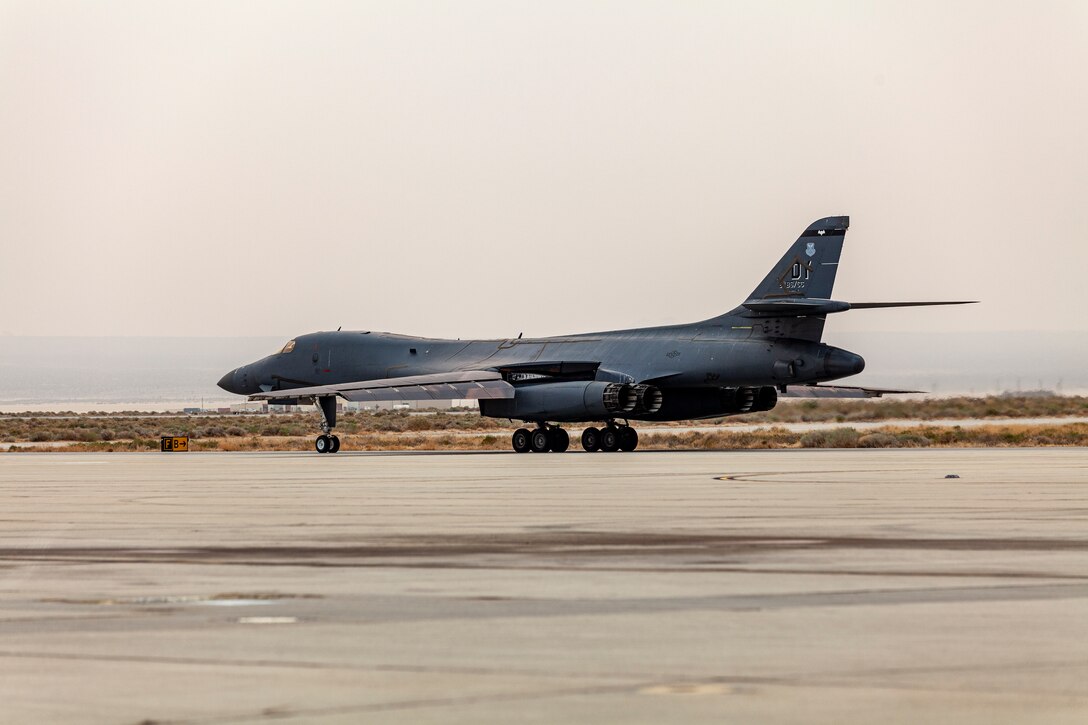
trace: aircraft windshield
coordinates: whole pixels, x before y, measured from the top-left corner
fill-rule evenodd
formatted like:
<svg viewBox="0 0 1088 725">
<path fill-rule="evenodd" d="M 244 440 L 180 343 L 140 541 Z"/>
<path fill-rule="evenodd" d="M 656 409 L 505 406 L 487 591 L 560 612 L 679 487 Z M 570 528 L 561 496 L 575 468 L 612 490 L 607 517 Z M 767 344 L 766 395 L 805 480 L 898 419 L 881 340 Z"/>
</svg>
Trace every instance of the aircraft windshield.
<svg viewBox="0 0 1088 725">
<path fill-rule="evenodd" d="M 296 344 L 296 340 L 291 340 L 285 344 L 281 351 L 281 354 L 286 354 L 292 352 L 295 348 Z"/>
</svg>

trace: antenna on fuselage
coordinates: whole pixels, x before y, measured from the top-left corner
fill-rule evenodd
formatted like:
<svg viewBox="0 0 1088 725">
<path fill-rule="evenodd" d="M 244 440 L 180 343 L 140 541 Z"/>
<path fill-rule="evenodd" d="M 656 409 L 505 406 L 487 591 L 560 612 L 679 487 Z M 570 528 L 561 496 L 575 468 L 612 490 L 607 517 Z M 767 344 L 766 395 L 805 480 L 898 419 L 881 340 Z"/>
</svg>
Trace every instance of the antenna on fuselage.
<svg viewBox="0 0 1088 725">
<path fill-rule="evenodd" d="M 516 339 L 522 339 L 523 332 L 519 332 L 518 338 Z"/>
</svg>

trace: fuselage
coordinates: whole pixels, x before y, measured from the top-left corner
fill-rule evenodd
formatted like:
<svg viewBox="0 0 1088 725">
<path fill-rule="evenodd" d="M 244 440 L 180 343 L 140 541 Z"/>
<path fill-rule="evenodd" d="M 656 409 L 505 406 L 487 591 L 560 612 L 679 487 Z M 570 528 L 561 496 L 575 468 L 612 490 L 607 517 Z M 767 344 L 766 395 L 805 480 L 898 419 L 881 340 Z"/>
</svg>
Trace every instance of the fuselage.
<svg viewBox="0 0 1088 725">
<path fill-rule="evenodd" d="M 298 336 L 281 351 L 232 371 L 219 382 L 222 388 L 238 394 L 244 394 L 468 370 L 501 369 L 507 366 L 579 361 L 597 364 L 593 380 L 626 383 L 650 383 L 661 389 L 668 401 L 670 391 L 792 385 L 830 381 L 860 372 L 865 364 L 860 356 L 822 343 L 782 336 L 789 330 L 775 329 L 771 321 L 725 316 L 701 323 L 540 338 L 456 340 L 415 337 L 389 333 L 349 331 L 319 332 Z M 664 415 L 646 417 L 660 420 Z"/>
<path fill-rule="evenodd" d="M 782 393 L 810 397 L 876 397 L 893 391 L 859 387 L 817 385 L 861 373 L 866 364 L 859 355 L 822 343 L 826 316 L 856 309 L 957 304 L 966 302 L 851 303 L 831 297 L 850 217 L 834 216 L 815 220 L 799 236 L 739 306 L 716 317 L 695 323 L 539 338 L 475 340 L 434 339 L 375 332 L 317 332 L 293 339 L 279 352 L 226 374 L 219 384 L 223 389 L 273 403 L 312 402 L 320 412 L 323 435 L 314 443 L 317 452 L 339 451 L 339 439 L 333 434 L 338 399 L 361 402 L 469 399 L 478 401 L 481 415 L 533 423 L 535 429 L 518 428 L 510 439 L 515 452 L 566 451 L 571 440 L 559 423 L 604 423 L 603 429 L 590 425 L 581 434 L 584 451 L 634 451 L 639 439 L 629 420 L 678 420 L 708 418 L 771 410 Z"/>
</svg>

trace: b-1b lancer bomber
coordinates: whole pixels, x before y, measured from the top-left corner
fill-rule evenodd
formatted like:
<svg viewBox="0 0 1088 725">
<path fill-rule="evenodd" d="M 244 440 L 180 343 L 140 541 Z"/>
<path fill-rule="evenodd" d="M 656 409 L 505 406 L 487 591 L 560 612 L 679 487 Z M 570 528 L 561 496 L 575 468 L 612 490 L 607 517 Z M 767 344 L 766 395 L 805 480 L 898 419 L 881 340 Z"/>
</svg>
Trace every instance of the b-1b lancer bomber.
<svg viewBox="0 0 1088 725">
<path fill-rule="evenodd" d="M 278 353 L 228 372 L 218 385 L 229 392 L 279 404 L 313 403 L 320 413 L 322 433 L 314 445 L 319 453 L 337 453 L 341 443 L 334 434 L 338 397 L 354 402 L 477 399 L 481 415 L 525 422 L 511 437 L 515 452 L 564 452 L 571 442 L 563 423 L 598 423 L 582 430 L 580 441 L 586 451 L 634 451 L 639 440 L 631 421 L 670 421 L 716 417 L 770 410 L 780 397 L 870 397 L 910 391 L 819 385 L 860 373 L 866 364 L 861 356 L 820 342 L 827 315 L 857 309 L 963 304 L 967 301 L 851 303 L 830 298 L 850 217 L 822 218 L 809 226 L 743 303 L 727 313 L 694 323 L 553 337 L 462 341 L 356 331 L 316 332 L 291 339 Z"/>
</svg>

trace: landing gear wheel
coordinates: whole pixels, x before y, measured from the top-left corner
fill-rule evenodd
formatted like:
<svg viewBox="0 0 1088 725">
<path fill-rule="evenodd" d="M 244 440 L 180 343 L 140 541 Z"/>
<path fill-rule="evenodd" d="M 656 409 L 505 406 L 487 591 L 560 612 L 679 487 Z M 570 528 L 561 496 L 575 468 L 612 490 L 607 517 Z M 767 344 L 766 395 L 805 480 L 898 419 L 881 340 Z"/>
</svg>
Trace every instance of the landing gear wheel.
<svg viewBox="0 0 1088 725">
<path fill-rule="evenodd" d="M 330 453 L 337 453 L 340 449 L 340 439 L 335 435 L 329 436 L 331 442 Z"/>
<path fill-rule="evenodd" d="M 542 453 L 547 452 L 551 447 L 551 435 L 547 428 L 539 428 L 531 432 L 530 445 L 533 452 Z"/>
<path fill-rule="evenodd" d="M 551 431 L 552 442 L 551 449 L 553 452 L 562 453 L 569 449 L 569 435 L 564 429 L 558 428 L 553 428 Z"/>
<path fill-rule="evenodd" d="M 585 451 L 590 452 L 594 452 L 600 449 L 600 431 L 594 427 L 589 427 L 584 430 L 581 436 L 581 444 Z"/>
<path fill-rule="evenodd" d="M 635 450 L 638 444 L 638 435 L 635 429 L 627 426 L 619 429 L 619 446 L 622 451 L 629 452 Z"/>
<path fill-rule="evenodd" d="M 525 453 L 530 451 L 530 434 L 528 430 L 522 428 L 515 431 L 512 436 L 512 445 L 515 452 L 520 453 Z"/>
<path fill-rule="evenodd" d="M 620 450 L 620 439 L 618 430 L 610 426 L 600 431 L 600 447 L 602 451 L 609 452 L 614 452 Z"/>
<path fill-rule="evenodd" d="M 332 442 L 330 438 L 325 435 L 320 435 L 315 442 L 315 448 L 318 453 L 327 453 L 331 450 Z"/>
</svg>

